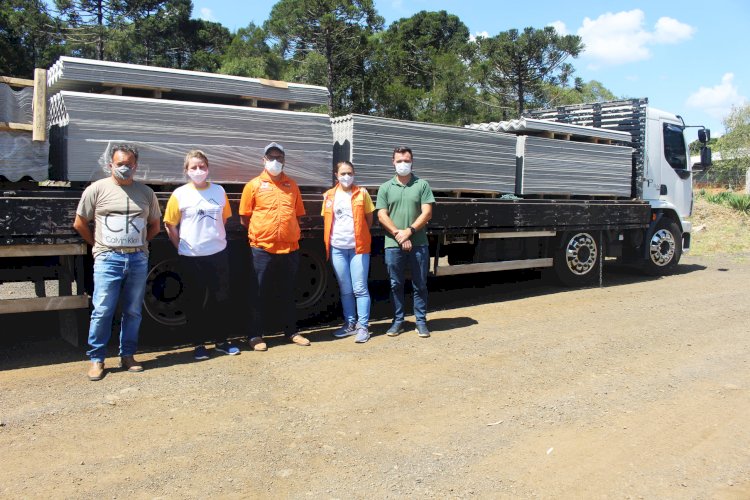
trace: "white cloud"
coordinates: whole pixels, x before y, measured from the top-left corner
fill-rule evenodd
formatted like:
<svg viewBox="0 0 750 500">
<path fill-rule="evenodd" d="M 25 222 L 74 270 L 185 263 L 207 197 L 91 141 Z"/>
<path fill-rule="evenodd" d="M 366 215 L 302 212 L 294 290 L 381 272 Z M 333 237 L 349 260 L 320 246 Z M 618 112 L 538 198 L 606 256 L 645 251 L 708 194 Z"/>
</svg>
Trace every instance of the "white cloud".
<svg viewBox="0 0 750 500">
<path fill-rule="evenodd" d="M 489 38 L 490 36 L 488 32 L 486 31 L 481 31 L 483 32 L 478 32 L 470 35 L 470 39 L 469 37 L 470 42 L 475 42 L 477 38 L 478 37 Z"/>
<path fill-rule="evenodd" d="M 557 33 L 560 35 L 564 36 L 569 34 L 567 27 L 564 22 L 558 20 L 550 23 L 547 25 L 554 27 Z"/>
<path fill-rule="evenodd" d="M 665 44 L 675 44 L 690 39 L 695 32 L 695 28 L 689 25 L 680 22 L 675 19 L 666 17 L 662 17 L 656 22 L 653 38 L 654 43 Z"/>
<path fill-rule="evenodd" d="M 213 21 L 215 20 L 211 9 L 203 7 L 204 8 L 200 8 L 200 19 L 207 21 Z"/>
<path fill-rule="evenodd" d="M 620 65 L 644 60 L 651 57 L 650 46 L 662 44 L 673 44 L 682 42 L 692 37 L 695 28 L 671 18 L 663 17 L 658 20 L 652 32 L 645 28 L 645 14 L 640 8 L 629 11 L 623 11 L 616 13 L 606 13 L 593 20 L 587 17 L 583 21 L 582 25 L 577 31 L 586 47 L 582 56 L 591 61 L 591 67 Z"/>
<path fill-rule="evenodd" d="M 734 83 L 734 73 L 725 73 L 722 78 L 721 83 L 712 87 L 701 87 L 687 98 L 686 105 L 689 107 L 699 109 L 715 119 L 721 119 L 728 115 L 733 105 L 743 105 L 747 100 L 746 96 L 741 96 L 737 87 Z"/>
</svg>

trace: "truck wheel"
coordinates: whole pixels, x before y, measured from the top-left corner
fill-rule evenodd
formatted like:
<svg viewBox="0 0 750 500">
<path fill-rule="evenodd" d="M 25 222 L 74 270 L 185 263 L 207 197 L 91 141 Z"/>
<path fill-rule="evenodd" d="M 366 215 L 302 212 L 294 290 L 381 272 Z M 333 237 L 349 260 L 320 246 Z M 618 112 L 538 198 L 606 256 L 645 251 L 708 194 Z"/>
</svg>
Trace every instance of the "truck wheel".
<svg viewBox="0 0 750 500">
<path fill-rule="evenodd" d="M 300 249 L 300 262 L 297 277 L 295 300 L 296 304 L 298 321 L 304 324 L 312 323 L 311 320 L 322 319 L 332 316 L 335 311 L 339 298 L 338 288 L 335 277 L 326 260 L 324 250 L 311 245 L 303 245 Z"/>
<path fill-rule="evenodd" d="M 573 287 L 590 285 L 598 281 L 599 277 L 600 248 L 596 233 L 581 232 L 566 234 L 563 238 L 563 243 L 555 252 L 553 259 L 553 267 L 558 280 L 564 285 Z"/>
<path fill-rule="evenodd" d="M 657 223 L 653 234 L 647 242 L 648 247 L 647 250 L 648 254 L 644 264 L 644 270 L 647 274 L 655 276 L 661 276 L 670 274 L 673 272 L 680 260 L 682 251 L 682 234 L 678 224 L 671 219 L 664 218 Z"/>
<path fill-rule="evenodd" d="M 186 321 L 185 310 L 186 305 L 183 290 L 183 286 L 176 257 L 159 261 L 151 267 L 147 279 L 144 300 L 144 308 L 145 312 L 144 319 L 148 318 L 160 326 L 173 327 L 184 325 Z"/>
</svg>

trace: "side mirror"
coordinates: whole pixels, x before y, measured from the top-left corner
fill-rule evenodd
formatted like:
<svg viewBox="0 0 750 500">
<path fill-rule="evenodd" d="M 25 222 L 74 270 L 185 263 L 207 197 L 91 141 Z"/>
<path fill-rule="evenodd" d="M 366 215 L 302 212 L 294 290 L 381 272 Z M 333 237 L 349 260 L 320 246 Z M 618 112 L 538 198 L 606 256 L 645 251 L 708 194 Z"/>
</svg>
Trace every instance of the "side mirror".
<svg viewBox="0 0 750 500">
<path fill-rule="evenodd" d="M 700 142 L 704 144 L 710 141 L 710 129 L 709 129 L 702 128 L 698 130 L 698 138 Z"/>
<path fill-rule="evenodd" d="M 701 164 L 704 169 L 712 165 L 712 153 L 711 148 L 706 146 L 702 146 L 700 150 L 700 158 Z"/>
</svg>

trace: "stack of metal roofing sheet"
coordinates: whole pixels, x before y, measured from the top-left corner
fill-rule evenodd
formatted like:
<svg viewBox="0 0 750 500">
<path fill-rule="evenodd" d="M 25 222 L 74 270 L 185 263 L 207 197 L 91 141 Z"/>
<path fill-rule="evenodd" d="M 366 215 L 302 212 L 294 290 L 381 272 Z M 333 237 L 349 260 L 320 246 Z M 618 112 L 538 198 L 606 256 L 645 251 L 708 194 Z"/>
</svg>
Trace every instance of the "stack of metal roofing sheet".
<svg viewBox="0 0 750 500">
<path fill-rule="evenodd" d="M 184 154 L 191 149 L 200 149 L 206 152 L 210 163 L 210 179 L 217 182 L 243 183 L 262 172 L 263 147 L 271 141 L 282 143 L 286 152 L 286 170 L 301 186 L 330 186 L 332 158 L 330 121 L 328 115 L 257 108 L 61 91 L 50 99 L 49 115 L 54 137 L 51 162 L 62 167 L 62 176 L 69 181 L 92 181 L 109 175 L 107 168 L 110 146 L 119 143 L 133 143 L 140 151 L 137 179 L 154 184 L 184 182 L 183 165 Z"/>
<path fill-rule="evenodd" d="M 31 132 L 10 130 L 12 131 L 0 131 L 0 175 L 11 181 L 17 181 L 25 177 L 38 181 L 48 179 L 48 160 L 49 142 L 33 141 Z M 23 123 L 32 123 L 32 110 L 33 88 L 25 88 L 19 91 L 15 91 L 5 84 L 0 84 L 0 122 Z"/>
<path fill-rule="evenodd" d="M 518 133 L 518 155 L 520 163 L 515 194 L 556 194 L 589 196 L 594 195 L 628 197 L 631 193 L 632 163 L 632 147 L 591 142 L 601 140 L 629 144 L 633 137 L 627 132 L 528 118 L 516 120 L 467 125 L 474 130 Z M 561 137 L 571 140 L 535 137 L 539 134 Z"/>
<path fill-rule="evenodd" d="M 551 139 L 529 136 L 519 136 L 519 156 L 522 156 L 522 171 L 517 194 L 546 194 L 599 195 L 629 197 L 631 192 L 632 148 L 621 146 Z"/>
<path fill-rule="evenodd" d="M 287 102 L 299 105 L 326 105 L 328 101 L 328 91 L 326 87 L 294 83 L 276 82 L 260 79 L 147 66 L 85 59 L 63 56 L 48 70 L 48 85 L 50 94 L 63 90 L 88 92 L 93 91 L 100 92 L 107 88 L 115 87 L 153 89 L 181 95 L 181 100 L 199 101 L 198 96 L 212 96 L 222 98 L 249 98 L 262 100 Z M 184 100 L 185 94 L 192 97 Z"/>
<path fill-rule="evenodd" d="M 414 151 L 414 174 L 428 181 L 434 190 L 475 191 L 510 193 L 514 192 L 516 164 L 516 137 L 508 134 L 470 130 L 465 128 L 374 117 L 354 114 L 332 119 L 335 147 L 334 157 L 336 161 L 351 160 L 355 166 L 357 184 L 376 187 L 395 175 L 391 160 L 394 146 L 406 146 Z"/>
</svg>

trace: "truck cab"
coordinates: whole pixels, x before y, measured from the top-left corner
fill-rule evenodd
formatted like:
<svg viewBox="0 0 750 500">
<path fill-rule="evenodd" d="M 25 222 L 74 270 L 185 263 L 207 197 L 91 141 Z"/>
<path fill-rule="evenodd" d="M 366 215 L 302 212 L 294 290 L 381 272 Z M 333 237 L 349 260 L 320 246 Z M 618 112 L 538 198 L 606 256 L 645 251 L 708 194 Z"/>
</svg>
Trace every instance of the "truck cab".
<svg viewBox="0 0 750 500">
<path fill-rule="evenodd" d="M 646 110 L 646 126 L 643 175 L 641 179 L 643 198 L 651 204 L 653 210 L 658 213 L 670 212 L 675 221 L 680 223 L 683 236 L 683 250 L 689 250 L 691 224 L 688 218 L 692 212 L 693 201 L 691 168 L 688 152 L 688 146 L 685 136 L 685 126 L 681 118 L 673 114 L 649 107 Z"/>
</svg>

